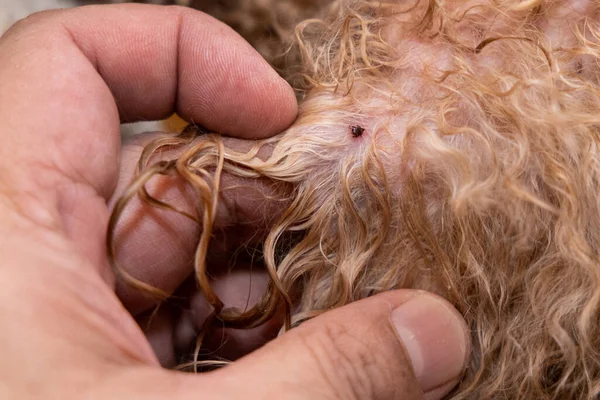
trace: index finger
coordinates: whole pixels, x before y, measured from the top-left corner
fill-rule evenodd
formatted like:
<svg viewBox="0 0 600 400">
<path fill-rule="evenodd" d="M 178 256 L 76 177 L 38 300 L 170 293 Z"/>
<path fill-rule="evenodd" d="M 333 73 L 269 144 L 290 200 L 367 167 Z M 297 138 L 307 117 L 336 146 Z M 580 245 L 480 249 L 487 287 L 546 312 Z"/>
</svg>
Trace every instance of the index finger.
<svg viewBox="0 0 600 400">
<path fill-rule="evenodd" d="M 121 5 L 81 7 L 59 13 L 49 19 L 49 23 L 67 30 L 75 43 L 93 64 L 111 90 L 123 121 L 154 120 L 165 118 L 175 111 L 188 120 L 196 122 L 211 130 L 246 138 L 266 137 L 278 133 L 290 124 L 297 111 L 296 101 L 291 88 L 246 41 L 230 28 L 207 15 L 187 8 L 125 4 Z"/>
<path fill-rule="evenodd" d="M 230 28 L 206 14 L 186 8 L 131 4 L 85 7 L 37 14 L 16 25 L 0 39 L 0 120 L 3 126 L 0 154 L 8 166 L 33 164 L 51 166 L 62 174 L 91 185 L 106 198 L 116 183 L 119 139 L 118 121 L 157 120 L 177 111 L 180 115 L 213 131 L 243 138 L 267 137 L 280 132 L 292 122 L 297 112 L 297 103 L 292 89 L 249 44 Z M 11 179 L 20 184 L 28 177 L 18 176 Z"/>
<path fill-rule="evenodd" d="M 246 138 L 264 137 L 278 133 L 290 124 L 296 113 L 296 102 L 292 89 L 249 44 L 230 28 L 209 16 L 189 9 L 176 7 L 155 7 L 132 4 L 102 8 L 102 13 L 95 14 L 96 7 L 75 9 L 64 17 L 72 36 L 100 73 L 112 91 L 124 120 L 157 119 L 165 117 L 174 111 L 212 130 Z"/>
</svg>

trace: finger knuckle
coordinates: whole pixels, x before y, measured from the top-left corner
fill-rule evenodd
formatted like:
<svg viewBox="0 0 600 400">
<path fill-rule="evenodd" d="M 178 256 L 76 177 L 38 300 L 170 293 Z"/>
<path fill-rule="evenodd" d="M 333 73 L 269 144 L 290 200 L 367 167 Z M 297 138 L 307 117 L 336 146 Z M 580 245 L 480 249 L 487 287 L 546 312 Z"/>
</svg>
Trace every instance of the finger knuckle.
<svg viewBox="0 0 600 400">
<path fill-rule="evenodd" d="M 381 351 L 375 348 L 360 337 L 356 336 L 350 329 L 342 325 L 326 324 L 316 331 L 307 332 L 303 334 L 303 340 L 305 347 L 326 387 L 332 394 L 334 398 L 355 399 L 369 399 L 378 398 L 377 389 L 382 378 L 381 374 L 386 374 L 386 363 Z"/>
<path fill-rule="evenodd" d="M 18 21 L 12 26 L 11 30 L 15 30 L 30 29 L 38 26 L 56 18 L 56 16 L 62 13 L 62 10 L 46 10 L 33 13 L 26 17 Z"/>
</svg>

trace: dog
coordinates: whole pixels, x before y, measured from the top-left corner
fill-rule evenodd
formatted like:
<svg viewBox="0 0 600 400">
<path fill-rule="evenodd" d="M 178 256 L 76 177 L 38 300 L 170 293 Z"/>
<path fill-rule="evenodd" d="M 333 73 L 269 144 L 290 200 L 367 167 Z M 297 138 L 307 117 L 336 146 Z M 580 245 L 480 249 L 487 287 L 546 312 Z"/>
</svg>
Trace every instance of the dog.
<svg viewBox="0 0 600 400">
<path fill-rule="evenodd" d="M 456 399 L 592 399 L 600 396 L 600 135 L 600 46 L 599 3 L 589 0 L 453 0 L 310 1 L 240 0 L 229 7 L 227 2 L 189 2 L 228 23 L 249 40 L 297 90 L 300 106 L 298 118 L 289 129 L 272 139 L 254 143 L 249 153 L 230 150 L 219 136 L 208 135 L 184 141 L 175 137 L 172 144 L 186 149 L 186 159 L 173 160 L 196 176 L 214 175 L 220 169 L 231 175 L 272 180 L 288 204 L 264 241 L 264 259 L 273 281 L 264 298 L 252 311 L 254 320 L 273 311 L 281 301 L 287 303 L 293 326 L 320 313 L 383 291 L 401 288 L 425 289 L 445 297 L 459 310 L 471 328 L 474 350 L 464 379 L 450 396 Z M 210 199 L 215 186 L 187 182 Z M 235 319 L 221 307 L 215 309 L 225 324 Z M 265 147 L 269 157 L 249 157 Z M 215 155 L 224 157 L 224 165 L 219 168 Z M 202 265 L 197 265 L 197 274 L 205 274 Z M 150 155 L 142 162 L 151 166 Z M 177 174 L 173 161 L 169 171 Z"/>
</svg>

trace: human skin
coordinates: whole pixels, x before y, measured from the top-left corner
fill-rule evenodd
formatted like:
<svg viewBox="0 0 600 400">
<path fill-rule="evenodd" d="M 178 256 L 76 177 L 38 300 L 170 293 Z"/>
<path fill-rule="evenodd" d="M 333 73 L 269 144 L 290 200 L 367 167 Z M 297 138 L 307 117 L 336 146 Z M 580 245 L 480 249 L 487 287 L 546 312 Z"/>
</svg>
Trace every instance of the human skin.
<svg viewBox="0 0 600 400">
<path fill-rule="evenodd" d="M 275 282 L 258 305 L 240 316 L 212 296 L 203 257 L 213 264 L 215 246 L 197 248 L 194 268 L 204 296 L 214 307 L 219 319 L 213 325 L 231 328 L 252 317 L 256 321 L 273 312 L 282 293 L 289 296 L 292 325 L 378 292 L 407 287 L 433 291 L 449 300 L 468 321 L 474 348 L 467 373 L 452 398 L 583 398 L 597 396 L 600 367 L 597 311 L 600 307 L 600 275 L 598 265 L 600 210 L 597 198 L 600 169 L 598 164 L 600 100 L 598 84 L 598 1 L 519 0 L 439 2 L 434 0 L 334 1 L 325 18 L 298 23 L 290 55 L 301 53 L 303 61 L 281 71 L 301 96 L 298 115 L 291 127 L 267 142 L 268 159 L 239 151 L 217 135 L 204 135 L 164 165 L 169 174 L 185 177 L 197 190 L 196 199 L 206 206 L 197 216 L 210 223 L 210 203 L 223 188 L 210 188 L 210 175 L 219 175 L 216 154 L 222 154 L 224 177 L 256 176 L 284 189 L 281 196 L 292 200 L 260 243 L 260 256 Z M 192 338 L 203 330 L 189 322 L 205 320 L 200 313 L 177 319 L 168 308 L 173 304 L 183 310 L 192 304 L 168 299 L 147 332 L 161 362 L 168 365 L 196 360 Z M 209 349 L 222 348 L 226 357 L 238 357 L 230 351 L 261 337 L 253 331 L 244 341 L 216 333 L 201 341 Z M 124 240 L 117 227 L 114 243 L 121 270 L 139 277 L 138 257 L 124 258 Z M 164 248 L 162 244 L 143 256 L 148 261 L 142 268 L 171 273 L 154 261 Z M 119 284 L 117 292 L 130 311 L 149 306 L 140 303 Z M 174 290 L 154 275 L 155 280 L 131 281 L 131 287 L 149 285 L 167 292 L 164 299 Z M 158 168 L 144 156 L 140 162 L 150 162 L 132 188 Z M 149 231 L 138 238 L 157 242 L 164 236 Z M 206 225 L 200 240 L 211 237 L 211 228 Z M 252 288 L 257 288 L 258 274 L 251 274 Z M 364 128 L 361 136 L 354 135 L 353 126 Z M 153 189 L 157 199 L 172 200 Z M 119 219 L 121 201 L 112 216 Z M 184 246 L 172 255 L 185 256 Z"/>
<path fill-rule="evenodd" d="M 37 14 L 19 23 L 0 39 L 0 114 L 2 142 L 0 149 L 0 346 L 0 398 L 178 398 L 263 398 L 284 395 L 288 398 L 440 398 L 459 381 L 469 349 L 464 322 L 446 301 L 422 292 L 407 290 L 387 293 L 332 311 L 304 324 L 222 370 L 201 375 L 184 374 L 162 369 L 153 350 L 130 314 L 115 295 L 115 280 L 106 256 L 104 240 L 112 199 L 118 182 L 127 180 L 137 147 L 120 149 L 119 122 L 163 118 L 174 111 L 213 130 L 246 139 L 274 135 L 291 123 L 297 111 L 294 96 L 287 84 L 240 38 L 227 27 L 200 13 L 179 8 L 166 9 L 147 6 L 115 6 L 86 8 Z M 142 280 L 174 279 L 179 282 L 160 282 L 163 287 L 176 286 L 186 278 L 176 257 L 147 270 L 142 263 L 130 265 Z M 167 255 L 175 252 L 178 239 L 194 241 L 198 229 L 185 230 L 161 243 Z M 156 250 L 157 244 L 138 240 L 123 250 L 137 256 Z M 223 214 L 215 224 L 225 226 L 232 219 L 248 217 L 250 205 L 239 202 L 237 215 Z"/>
</svg>

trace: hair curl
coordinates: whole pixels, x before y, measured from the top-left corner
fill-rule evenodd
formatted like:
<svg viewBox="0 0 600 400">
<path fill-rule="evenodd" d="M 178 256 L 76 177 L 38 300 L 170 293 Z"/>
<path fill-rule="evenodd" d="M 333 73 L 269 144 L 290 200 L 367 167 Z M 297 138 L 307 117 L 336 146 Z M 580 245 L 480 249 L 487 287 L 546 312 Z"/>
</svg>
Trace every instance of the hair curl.
<svg viewBox="0 0 600 400">
<path fill-rule="evenodd" d="M 471 328 L 474 350 L 465 378 L 451 395 L 456 398 L 597 398 L 600 393 L 600 200 L 600 89 L 599 84 L 600 26 L 596 23 L 599 5 L 591 1 L 494 0 L 486 1 L 337 1 L 328 5 L 327 16 L 298 23 L 293 36 L 299 69 L 285 70 L 301 98 L 299 115 L 293 126 L 277 137 L 257 143 L 247 154 L 226 148 L 218 135 L 208 135 L 199 141 L 186 134 L 149 145 L 140 162 L 140 173 L 114 211 L 112 227 L 129 198 L 137 194 L 159 207 L 170 207 L 145 193 L 143 186 L 154 174 L 177 173 L 197 189 L 204 214 L 198 220 L 204 227 L 196 260 L 197 281 L 219 318 L 231 326 L 254 326 L 263 322 L 283 299 L 292 315 L 289 325 L 376 293 L 397 288 L 417 288 L 436 292 L 456 306 Z M 207 282 L 204 263 L 219 192 L 219 177 L 222 172 L 248 178 L 267 178 L 294 187 L 282 194 L 292 201 L 264 242 L 264 258 L 273 282 L 260 303 L 242 315 L 226 310 Z M 152 165 L 152 154 L 164 146 L 184 148 L 182 157 Z M 264 160 L 255 156 L 262 146 L 273 146 L 271 156 Z M 364 128 L 362 135 L 351 135 L 352 124 Z"/>
</svg>

